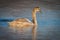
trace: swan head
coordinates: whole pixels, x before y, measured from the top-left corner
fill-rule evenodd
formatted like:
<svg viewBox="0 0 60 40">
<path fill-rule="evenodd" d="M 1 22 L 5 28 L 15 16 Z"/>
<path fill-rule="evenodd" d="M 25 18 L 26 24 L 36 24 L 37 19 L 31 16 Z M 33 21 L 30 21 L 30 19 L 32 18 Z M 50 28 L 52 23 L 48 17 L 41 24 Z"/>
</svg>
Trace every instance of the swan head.
<svg viewBox="0 0 60 40">
<path fill-rule="evenodd" d="M 34 11 L 39 12 L 40 12 L 41 8 L 40 10 L 40 7 L 36 7 L 35 6 Z"/>
</svg>

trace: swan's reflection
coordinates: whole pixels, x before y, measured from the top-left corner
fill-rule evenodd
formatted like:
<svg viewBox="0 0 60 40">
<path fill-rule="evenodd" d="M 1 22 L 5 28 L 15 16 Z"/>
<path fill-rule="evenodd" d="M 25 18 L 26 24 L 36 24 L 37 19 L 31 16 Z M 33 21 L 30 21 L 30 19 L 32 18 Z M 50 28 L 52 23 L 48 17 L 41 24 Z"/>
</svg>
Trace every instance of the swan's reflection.
<svg viewBox="0 0 60 40">
<path fill-rule="evenodd" d="M 36 27 L 38 26 L 34 26 L 34 27 L 26 29 L 27 28 L 22 28 L 18 27 L 14 28 L 16 27 L 9 27 L 12 32 L 16 33 L 16 36 L 22 39 L 23 40 L 25 39 L 23 38 L 28 38 L 30 35 L 32 38 L 32 40 L 36 40 L 36 38 L 37 28 Z"/>
</svg>

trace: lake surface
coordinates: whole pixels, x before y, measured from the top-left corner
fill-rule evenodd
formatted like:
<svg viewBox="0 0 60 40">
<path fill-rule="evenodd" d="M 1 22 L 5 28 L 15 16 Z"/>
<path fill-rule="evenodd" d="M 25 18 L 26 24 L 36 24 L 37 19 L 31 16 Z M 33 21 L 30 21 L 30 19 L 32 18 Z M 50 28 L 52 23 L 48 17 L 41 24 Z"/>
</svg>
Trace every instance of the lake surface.
<svg viewBox="0 0 60 40">
<path fill-rule="evenodd" d="M 31 31 L 32 29 L 29 30 L 23 33 L 24 32 L 20 32 L 20 28 L 19 30 L 15 29 L 17 30 L 11 29 L 10 28 L 8 22 L 10 22 L 16 19 L 17 18 L 27 18 L 32 21 L 31 15 L 32 11 L 33 8 L 37 6 L 39 6 L 41 9 L 42 13 L 37 12 L 37 20 L 38 24 L 37 29 L 37 40 L 60 40 L 60 2 L 57 2 L 57 0 L 53 1 L 49 0 L 51 1 L 47 0 L 49 1 L 45 0 L 40 0 L 42 1 L 38 0 L 10 0 L 6 1 L 8 0 L 4 1 L 6 0 L 1 0 L 0 3 L 1 1 L 0 8 L 0 40 L 32 40 L 32 35 Z M 24 31 L 25 31 L 25 30 L 24 29 Z"/>
<path fill-rule="evenodd" d="M 59 18 L 55 18 L 55 19 L 51 18 L 51 19 L 45 19 L 44 21 L 43 19 L 40 20 L 37 19 L 38 20 L 38 28 L 37 28 L 37 40 L 60 40 L 60 19 Z M 17 30 L 18 32 L 14 31 L 14 30 L 9 28 L 9 25 L 8 22 L 12 21 L 12 20 L 14 20 L 13 18 L 12 20 L 8 19 L 4 21 L 4 20 L 2 21 L 2 20 L 0 20 L 0 40 L 32 40 L 32 33 L 31 32 L 32 29 L 29 30 L 29 31 L 24 32 L 24 34 L 20 32 L 20 30 Z M 39 18 L 39 17 L 38 17 Z M 9 20 L 9 21 L 8 21 Z"/>
</svg>

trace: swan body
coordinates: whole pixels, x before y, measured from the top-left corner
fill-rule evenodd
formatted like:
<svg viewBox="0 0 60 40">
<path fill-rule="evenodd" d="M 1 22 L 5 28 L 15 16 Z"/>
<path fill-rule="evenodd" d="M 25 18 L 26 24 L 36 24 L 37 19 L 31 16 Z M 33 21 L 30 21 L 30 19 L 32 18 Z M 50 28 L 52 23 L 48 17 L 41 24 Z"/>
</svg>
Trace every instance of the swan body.
<svg viewBox="0 0 60 40">
<path fill-rule="evenodd" d="M 27 28 L 33 26 L 34 25 L 29 19 L 25 18 L 19 18 L 11 22 L 9 22 L 9 25 L 12 27 L 23 27 L 21 28 L 26 27 Z"/>
</svg>

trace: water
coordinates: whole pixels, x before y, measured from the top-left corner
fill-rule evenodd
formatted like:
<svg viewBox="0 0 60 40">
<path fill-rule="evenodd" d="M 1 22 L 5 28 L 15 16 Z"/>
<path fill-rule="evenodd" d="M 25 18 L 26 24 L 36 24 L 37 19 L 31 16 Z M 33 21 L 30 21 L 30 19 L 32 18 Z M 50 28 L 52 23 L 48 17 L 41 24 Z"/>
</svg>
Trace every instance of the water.
<svg viewBox="0 0 60 40">
<path fill-rule="evenodd" d="M 38 21 L 38 26 L 37 26 L 37 40 L 60 40 L 60 10 L 48 10 L 48 9 L 44 9 L 43 7 L 42 10 L 44 12 L 42 14 L 37 14 L 37 21 Z M 31 33 L 31 29 L 30 30 L 24 33 L 24 36 L 23 33 L 20 33 L 20 32 L 14 32 L 14 30 L 9 28 L 8 22 L 10 22 L 10 19 L 11 21 L 14 20 L 14 19 L 11 20 L 9 17 L 11 16 L 11 18 L 16 17 L 16 18 L 19 17 L 19 18 L 22 17 L 22 18 L 24 17 L 27 18 L 31 20 L 31 11 L 28 8 L 25 8 L 25 9 L 23 8 L 24 10 L 23 11 L 12 11 L 12 13 L 9 13 L 10 11 L 9 8 L 5 8 L 5 9 L 3 8 L 1 12 L 2 12 L 2 15 L 1 16 L 2 16 L 2 18 L 1 19 L 2 20 L 3 17 L 3 21 L 0 21 L 0 40 L 22 40 L 23 39 L 23 40 L 32 40 L 32 33 Z M 7 19 L 5 21 L 4 18 L 5 18 L 5 16 L 7 16 Z M 5 13 L 7 12 L 7 14 L 3 15 Z M 20 31 L 20 30 L 17 30 L 17 31 Z M 3 10 L 5 10 L 3 11 Z M 5 11 L 7 11 L 5 12 Z M 12 13 L 14 13 L 12 14 Z M 19 4 L 20 5 L 20 4 Z M 8 10 L 8 11 L 7 10 Z M 8 12 L 9 11 L 9 12 Z M 16 13 L 15 12 L 16 12 Z M 9 14 L 8 14 L 9 13 Z M 7 15 L 8 14 L 8 15 Z M 22 38 L 23 37 L 23 38 Z"/>
<path fill-rule="evenodd" d="M 37 33 L 37 40 L 60 40 L 60 24 L 58 19 L 55 20 L 51 19 L 52 20 L 48 20 L 42 21 L 44 20 L 38 20 L 38 24 Z M 0 40 L 23 40 L 21 39 L 25 40 L 29 40 L 27 39 L 32 40 L 32 35 L 31 30 L 33 29 L 31 29 L 23 34 L 23 33 L 18 32 L 14 32 L 13 29 L 9 29 L 9 27 L 8 22 L 10 21 L 0 21 Z M 21 30 L 16 30 L 19 31 Z M 40 22 L 39 23 L 39 21 L 40 21 Z"/>
</svg>

